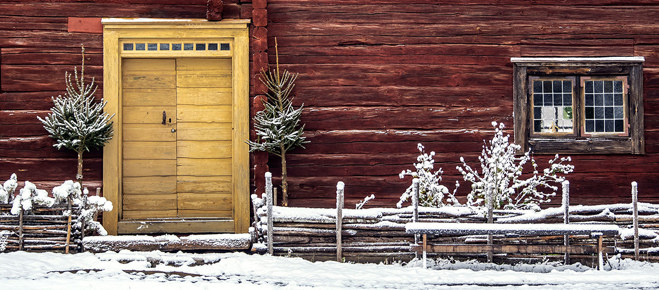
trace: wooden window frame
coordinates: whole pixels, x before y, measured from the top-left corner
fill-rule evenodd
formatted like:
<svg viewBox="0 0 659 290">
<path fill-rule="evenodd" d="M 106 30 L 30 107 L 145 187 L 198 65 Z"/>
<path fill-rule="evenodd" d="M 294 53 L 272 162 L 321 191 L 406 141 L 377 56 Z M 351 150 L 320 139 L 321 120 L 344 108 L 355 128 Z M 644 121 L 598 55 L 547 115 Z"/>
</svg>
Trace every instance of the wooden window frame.
<svg viewBox="0 0 659 290">
<path fill-rule="evenodd" d="M 572 132 L 559 132 L 555 133 L 541 132 L 535 132 L 533 129 L 533 124 L 534 118 L 532 114 L 535 107 L 531 99 L 529 102 L 530 107 L 529 112 L 529 133 L 531 138 L 538 137 L 550 137 L 569 136 L 576 137 L 578 132 L 577 117 L 579 116 L 575 109 L 578 105 L 576 91 L 577 87 L 576 84 L 577 80 L 576 77 L 570 76 L 561 77 L 553 76 L 549 77 L 529 76 L 529 85 L 535 80 L 549 81 L 560 80 L 568 80 L 572 81 L 572 97 L 573 119 L 573 128 Z M 534 93 L 529 90 L 529 98 L 533 98 Z"/>
<path fill-rule="evenodd" d="M 643 95 L 643 57 L 610 57 L 588 58 L 555 58 L 551 57 L 535 58 L 510 58 L 513 65 L 513 75 L 514 127 L 515 143 L 521 146 L 519 153 L 527 152 L 530 148 L 535 154 L 553 154 L 557 153 L 572 154 L 645 154 Z M 532 107 L 530 81 L 532 77 L 549 78 L 561 78 L 575 76 L 577 81 L 573 90 L 573 99 L 575 127 L 573 135 L 567 134 L 533 134 L 531 125 L 532 119 Z M 582 77 L 608 79 L 626 77 L 627 83 L 625 102 L 626 134 L 613 133 L 599 134 L 584 134 L 583 121 L 584 115 Z"/>
<path fill-rule="evenodd" d="M 121 77 L 122 73 L 121 68 L 122 58 L 136 57 L 145 58 L 151 57 L 158 58 L 179 55 L 168 51 L 153 53 L 137 51 L 123 51 L 122 43 L 134 40 L 185 40 L 202 42 L 208 40 L 228 40 L 231 44 L 231 51 L 197 51 L 183 52 L 182 57 L 221 57 L 229 55 L 233 58 L 232 68 L 233 74 L 232 158 L 233 218 L 234 233 L 247 233 L 250 221 L 249 186 L 250 177 L 249 166 L 249 148 L 245 141 L 249 138 L 249 20 L 233 19 L 212 22 L 200 19 L 130 19 L 108 18 L 102 20 L 103 28 L 104 83 L 103 94 L 107 104 L 104 111 L 114 115 L 115 135 L 105 147 L 103 153 L 103 195 L 114 204 L 114 210 L 103 214 L 103 225 L 110 235 L 117 235 L 122 208 L 121 194 L 122 160 L 122 150 Z"/>
</svg>

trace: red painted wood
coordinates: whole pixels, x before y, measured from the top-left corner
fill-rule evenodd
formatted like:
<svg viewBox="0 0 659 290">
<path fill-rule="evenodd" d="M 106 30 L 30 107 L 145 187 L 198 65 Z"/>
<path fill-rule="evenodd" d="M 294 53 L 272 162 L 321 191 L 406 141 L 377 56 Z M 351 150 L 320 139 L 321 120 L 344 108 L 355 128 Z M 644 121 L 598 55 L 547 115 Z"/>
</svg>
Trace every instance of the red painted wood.
<svg viewBox="0 0 659 290">
<path fill-rule="evenodd" d="M 224 3 L 223 0 L 208 0 L 207 3 L 206 19 L 210 21 L 218 21 L 222 19 L 222 15 Z"/>
<path fill-rule="evenodd" d="M 490 121 L 503 121 L 512 129 L 512 67 L 509 57 L 526 56 L 645 56 L 645 121 L 647 154 L 643 156 L 573 155 L 576 172 L 570 177 L 574 202 L 587 204 L 624 201 L 629 191 L 629 182 L 635 179 L 651 188 L 646 198 L 659 200 L 659 173 L 658 137 L 659 117 L 652 109 L 658 107 L 659 65 L 656 50 L 659 40 L 654 34 L 659 5 L 645 1 L 611 1 L 604 3 L 542 0 L 531 5 L 527 2 L 511 0 L 492 5 L 486 1 L 416 1 L 403 3 L 391 0 L 360 1 L 342 0 L 299 1 L 293 0 L 272 0 L 268 2 L 270 50 L 275 36 L 278 40 L 282 67 L 300 73 L 295 92 L 295 105 L 306 104 L 303 120 L 310 143 L 305 150 L 295 150 L 289 157 L 291 204 L 317 207 L 332 206 L 334 186 L 338 180 L 344 180 L 349 198 L 360 199 L 371 193 L 377 195 L 374 204 L 392 206 L 410 181 L 398 179 L 397 172 L 410 167 L 416 156 L 416 143 L 421 142 L 436 153 L 437 166 L 444 167 L 444 183 L 452 187 L 454 181 L 462 179 L 455 168 L 461 155 L 476 168 L 483 141 L 492 137 Z M 464 183 L 458 194 L 463 201 L 470 185 Z M 280 165 L 272 158 L 269 164 L 276 176 Z M 552 156 L 535 156 L 541 166 Z"/>
<path fill-rule="evenodd" d="M 68 32 L 72 32 L 95 33 L 103 33 L 103 27 L 101 23 L 101 18 L 88 18 L 72 17 L 68 17 Z"/>
</svg>

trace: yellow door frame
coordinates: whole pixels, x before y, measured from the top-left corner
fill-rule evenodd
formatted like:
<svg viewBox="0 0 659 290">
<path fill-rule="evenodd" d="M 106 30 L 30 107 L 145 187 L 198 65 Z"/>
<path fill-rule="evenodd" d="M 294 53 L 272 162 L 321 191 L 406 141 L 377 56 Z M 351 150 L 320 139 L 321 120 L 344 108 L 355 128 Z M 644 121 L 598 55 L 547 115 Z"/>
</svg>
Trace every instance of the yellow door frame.
<svg viewBox="0 0 659 290">
<path fill-rule="evenodd" d="M 248 30 L 249 20 L 231 19 L 215 22 L 199 19 L 127 19 L 112 18 L 103 20 L 103 42 L 104 68 L 103 95 L 107 103 L 105 111 L 110 114 L 114 114 L 114 136 L 104 148 L 103 157 L 103 195 L 114 204 L 114 210 L 103 214 L 103 225 L 110 235 L 117 235 L 122 209 L 122 132 L 122 98 L 121 93 L 122 59 L 132 57 L 148 58 L 195 57 L 232 57 L 233 116 L 232 121 L 232 166 L 233 210 L 234 233 L 244 233 L 248 231 L 250 217 L 249 194 L 249 159 L 248 146 L 245 142 L 249 137 L 249 34 Z M 231 45 L 229 50 L 222 49 L 198 51 L 194 50 L 162 51 L 158 49 L 150 50 L 148 44 L 152 43 L 179 41 L 183 42 L 198 43 L 205 43 L 211 40 Z M 143 50 L 126 50 L 123 43 L 144 42 L 148 46 Z"/>
</svg>

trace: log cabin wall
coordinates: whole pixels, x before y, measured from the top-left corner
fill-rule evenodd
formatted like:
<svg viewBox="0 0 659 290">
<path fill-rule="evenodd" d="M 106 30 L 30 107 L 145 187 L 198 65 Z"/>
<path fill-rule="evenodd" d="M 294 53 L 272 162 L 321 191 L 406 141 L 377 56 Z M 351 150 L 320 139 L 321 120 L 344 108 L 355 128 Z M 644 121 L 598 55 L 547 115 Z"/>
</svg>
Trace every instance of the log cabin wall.
<svg viewBox="0 0 659 290">
<path fill-rule="evenodd" d="M 630 181 L 639 181 L 641 201 L 659 203 L 659 58 L 656 51 L 659 46 L 659 3 L 655 1 L 568 1 L 558 0 L 524 1 L 520 0 L 486 1 L 402 1 L 384 0 L 368 1 L 346 0 L 269 0 L 268 5 L 268 31 L 270 51 L 277 36 L 281 66 L 300 74 L 296 87 L 296 104 L 305 104 L 303 119 L 309 143 L 306 150 L 296 150 L 288 157 L 291 206 L 333 206 L 336 184 L 340 179 L 346 183 L 346 208 L 373 192 L 377 198 L 368 205 L 393 206 L 411 181 L 399 179 L 398 173 L 411 167 L 418 154 L 416 144 L 421 141 L 428 151 L 437 151 L 436 166 L 444 169 L 444 184 L 451 188 L 456 180 L 463 180 L 455 168 L 461 155 L 476 169 L 483 139 L 490 139 L 493 134 L 491 120 L 504 122 L 512 136 L 513 120 L 513 69 L 509 57 L 552 56 L 644 56 L 645 155 L 573 155 L 574 173 L 569 175 L 573 204 L 630 202 Z M 463 182 L 457 194 L 463 198 L 469 190 L 469 184 Z M 279 159 L 271 159 L 269 165 L 278 177 Z M 549 156 L 536 156 L 543 168 Z M 274 63 L 274 55 L 270 53 L 270 63 Z M 560 195 L 553 200 L 560 203 Z"/>
<path fill-rule="evenodd" d="M 65 89 L 64 72 L 73 70 L 74 65 L 80 67 L 80 45 L 84 43 L 86 51 L 86 76 L 94 77 L 99 87 L 95 95 L 100 99 L 102 95 L 103 55 L 103 40 L 101 18 L 207 18 L 207 0 L 126 0 L 92 1 L 69 0 L 47 1 L 8 0 L 0 2 L 0 51 L 1 55 L 0 72 L 0 180 L 4 181 L 15 171 L 20 181 L 30 180 L 40 188 L 48 190 L 68 179 L 75 179 L 76 169 L 76 154 L 69 150 L 52 148 L 53 142 L 36 117 L 47 115 L 52 107 L 51 97 L 63 94 Z M 103 171 L 102 153 L 98 151 L 84 154 L 84 184 L 92 188 L 101 186 Z M 222 19 L 252 18 L 252 1 L 225 0 L 212 3 L 222 2 Z M 208 16 L 217 17 L 216 9 Z M 266 52 L 267 45 L 263 43 L 266 48 L 257 49 Z M 261 44 L 253 46 L 258 48 Z"/>
</svg>

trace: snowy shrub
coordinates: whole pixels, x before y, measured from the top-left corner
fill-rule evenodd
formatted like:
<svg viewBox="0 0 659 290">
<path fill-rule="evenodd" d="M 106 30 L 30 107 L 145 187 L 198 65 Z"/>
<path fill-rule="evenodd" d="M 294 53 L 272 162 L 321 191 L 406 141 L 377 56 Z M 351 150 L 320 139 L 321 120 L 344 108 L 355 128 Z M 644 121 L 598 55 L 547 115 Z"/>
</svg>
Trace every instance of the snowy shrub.
<svg viewBox="0 0 659 290">
<path fill-rule="evenodd" d="M 48 196 L 48 192 L 44 190 L 37 189 L 35 185 L 29 181 L 25 181 L 25 186 L 20 190 L 18 195 L 13 199 L 13 205 L 11 210 L 11 214 L 16 215 L 23 211 L 30 211 L 33 207 L 35 205 L 48 207 L 52 207 L 55 203 L 55 199 Z"/>
<path fill-rule="evenodd" d="M 404 170 L 398 175 L 401 179 L 406 176 L 410 176 L 415 179 L 419 179 L 419 206 L 438 207 L 450 204 L 457 205 L 459 204 L 454 195 L 456 192 L 450 193 L 447 187 L 439 183 L 443 180 L 441 176 L 443 172 L 441 168 L 434 172 L 434 158 L 435 152 L 431 151 L 429 154 L 424 151 L 424 147 L 420 142 L 417 146 L 420 154 L 417 158 L 417 163 L 413 163 L 416 171 L 408 170 Z M 411 184 L 401 196 L 397 206 L 399 209 L 403 203 L 411 199 L 414 188 Z M 456 181 L 456 190 L 459 185 Z"/>
<path fill-rule="evenodd" d="M 13 173 L 8 180 L 4 182 L 3 186 L 0 186 L 0 203 L 9 203 L 11 197 L 15 196 L 14 195 L 15 189 L 17 188 L 18 184 L 17 177 L 15 173 Z"/>
<path fill-rule="evenodd" d="M 67 202 L 70 197 L 73 205 L 82 205 L 82 192 L 80 183 L 74 182 L 71 180 L 67 180 L 61 185 L 53 188 L 52 192 L 54 197 L 56 198 L 57 203 Z"/>
<path fill-rule="evenodd" d="M 558 188 L 551 183 L 560 184 L 566 178 L 558 174 L 566 174 L 573 172 L 574 166 L 566 163 L 571 161 L 570 157 L 560 158 L 558 154 L 549 162 L 549 167 L 539 172 L 537 163 L 530 154 L 530 150 L 523 155 L 518 157 L 514 154 L 522 147 L 508 141 L 510 136 L 503 134 L 504 123 L 492 122 L 495 132 L 494 138 L 483 146 L 482 154 L 479 158 L 481 165 L 481 173 L 468 165 L 461 156 L 460 160 L 464 166 L 457 166 L 464 179 L 472 184 L 472 190 L 468 196 L 468 205 L 475 206 L 487 205 L 486 196 L 488 192 L 492 193 L 493 208 L 500 209 L 539 209 L 539 204 L 549 202 L 551 197 L 555 196 Z M 533 171 L 527 179 L 523 174 L 524 166 L 530 161 Z M 547 192 L 539 191 L 538 187 L 543 187 Z"/>
<path fill-rule="evenodd" d="M 101 235 L 107 235 L 107 231 L 103 227 L 97 220 L 96 222 L 97 215 L 101 212 L 112 211 L 113 207 L 112 202 L 108 201 L 106 198 L 98 196 L 90 196 L 86 198 L 86 202 L 80 202 L 84 205 L 82 209 L 79 217 L 74 226 L 79 229 L 82 229 L 84 223 L 85 230 L 90 230 Z M 88 196 L 89 191 L 85 188 L 83 192 L 84 196 Z"/>
<path fill-rule="evenodd" d="M 6 249 L 7 240 L 11 233 L 10 231 L 2 230 L 4 231 L 0 231 L 0 252 L 4 252 Z"/>
</svg>

